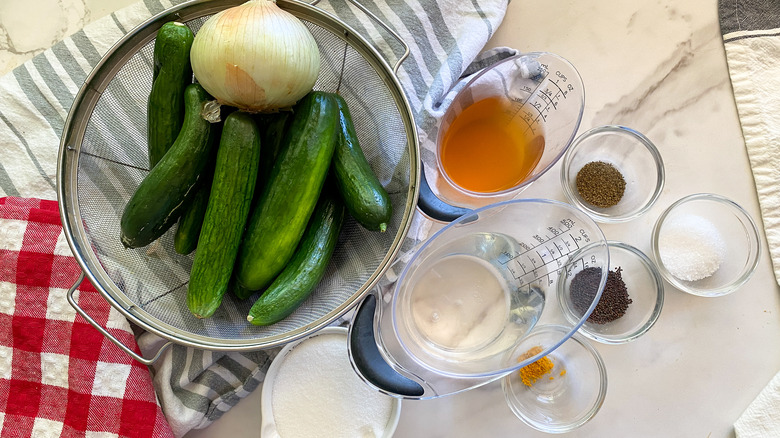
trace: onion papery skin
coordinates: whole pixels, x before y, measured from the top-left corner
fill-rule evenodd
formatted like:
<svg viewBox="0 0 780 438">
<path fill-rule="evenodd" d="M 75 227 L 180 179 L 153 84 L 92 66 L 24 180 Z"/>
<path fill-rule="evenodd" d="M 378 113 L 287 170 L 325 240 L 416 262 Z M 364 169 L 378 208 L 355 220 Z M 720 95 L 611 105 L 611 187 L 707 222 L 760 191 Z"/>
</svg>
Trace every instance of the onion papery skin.
<svg viewBox="0 0 780 438">
<path fill-rule="evenodd" d="M 249 112 L 271 112 L 291 106 L 312 89 L 317 79 L 320 66 L 319 51 L 315 40 L 302 21 L 288 12 L 281 9 L 272 0 L 251 0 L 243 4 L 221 11 L 209 18 L 195 35 L 190 56 L 195 79 L 221 104 L 233 106 Z"/>
</svg>

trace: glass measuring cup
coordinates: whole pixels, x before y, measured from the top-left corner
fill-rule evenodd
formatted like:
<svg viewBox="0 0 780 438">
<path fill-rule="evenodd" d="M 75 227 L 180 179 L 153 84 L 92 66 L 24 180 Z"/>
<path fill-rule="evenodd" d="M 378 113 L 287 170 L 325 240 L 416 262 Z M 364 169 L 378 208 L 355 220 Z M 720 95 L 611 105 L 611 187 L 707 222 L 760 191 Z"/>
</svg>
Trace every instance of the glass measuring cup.
<svg viewBox="0 0 780 438">
<path fill-rule="evenodd" d="M 474 208 L 513 198 L 551 168 L 561 157 L 574 139 L 580 124 L 584 107 L 584 87 L 578 71 L 566 60 L 555 54 L 544 52 L 536 52 L 512 56 L 485 69 L 472 78 L 454 98 L 441 120 L 437 138 L 437 161 L 440 177 L 436 184 L 439 195 L 445 202 L 462 207 Z"/>
<path fill-rule="evenodd" d="M 526 365 L 551 352 L 576 332 L 595 306 L 605 283 L 609 264 L 608 246 L 602 232 L 592 219 L 569 204 L 551 200 L 523 199 L 506 201 L 477 209 L 453 222 L 436 233 L 415 251 L 393 285 L 375 293 L 360 305 L 350 327 L 350 354 L 354 367 L 369 384 L 386 393 L 411 398 L 432 398 L 479 386 Z M 565 272 L 568 277 L 587 267 L 600 267 L 602 272 L 598 295 L 585 315 L 555 342 L 548 343 L 538 355 L 518 362 L 511 352 L 539 326 L 567 322 L 557 305 L 557 281 Z"/>
</svg>

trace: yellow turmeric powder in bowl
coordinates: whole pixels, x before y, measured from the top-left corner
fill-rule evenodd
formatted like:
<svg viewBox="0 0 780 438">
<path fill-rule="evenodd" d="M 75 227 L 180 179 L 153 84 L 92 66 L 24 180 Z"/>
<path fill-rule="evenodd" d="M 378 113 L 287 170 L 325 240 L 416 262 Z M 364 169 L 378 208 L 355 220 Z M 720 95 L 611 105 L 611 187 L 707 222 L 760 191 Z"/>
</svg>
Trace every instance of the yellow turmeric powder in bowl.
<svg viewBox="0 0 780 438">
<path fill-rule="evenodd" d="M 519 369 L 519 374 L 522 382 L 527 386 L 531 386 L 539 379 L 545 375 L 551 373 L 554 367 L 554 364 L 546 355 L 536 361 Z M 536 346 L 527 351 L 518 358 L 518 362 L 521 362 L 542 352 L 542 346 Z M 551 375 L 550 380 L 555 379 Z M 562 371 L 561 376 L 566 372 Z"/>
</svg>

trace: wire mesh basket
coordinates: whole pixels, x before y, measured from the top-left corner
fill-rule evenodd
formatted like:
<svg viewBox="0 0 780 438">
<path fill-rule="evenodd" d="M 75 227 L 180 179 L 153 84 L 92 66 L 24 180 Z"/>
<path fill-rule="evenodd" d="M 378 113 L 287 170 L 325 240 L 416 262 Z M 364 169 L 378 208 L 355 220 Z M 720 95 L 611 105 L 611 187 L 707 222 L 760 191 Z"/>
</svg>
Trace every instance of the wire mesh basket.
<svg viewBox="0 0 780 438">
<path fill-rule="evenodd" d="M 152 83 L 152 55 L 156 31 L 167 21 L 185 22 L 195 33 L 212 14 L 245 0 L 194 0 L 163 12 L 137 27 L 110 49 L 83 84 L 70 111 L 61 140 L 57 182 L 64 233 L 83 274 L 67 295 L 73 307 L 105 335 L 112 336 L 78 307 L 73 295 L 78 284 L 86 277 L 113 307 L 141 328 L 175 343 L 204 349 L 246 351 L 273 347 L 301 338 L 335 321 L 368 293 L 397 254 L 409 228 L 417 200 L 420 174 L 418 144 L 411 110 L 395 73 L 403 56 L 392 69 L 376 49 L 341 20 L 315 6 L 294 0 L 277 0 L 278 6 L 296 16 L 306 25 L 319 45 L 322 66 L 314 89 L 340 93 L 349 106 L 364 153 L 390 195 L 394 213 L 385 233 L 367 231 L 350 218 L 345 224 L 328 270 L 315 292 L 290 317 L 269 327 L 256 327 L 245 321 L 252 300 L 241 301 L 228 294 L 214 317 L 200 320 L 190 313 L 186 304 L 187 283 L 194 255 L 182 256 L 174 251 L 172 229 L 151 246 L 126 250 L 120 241 L 119 223 L 124 207 L 148 171 L 146 132 L 146 104 Z M 143 363 L 151 361 L 131 354 Z"/>
</svg>

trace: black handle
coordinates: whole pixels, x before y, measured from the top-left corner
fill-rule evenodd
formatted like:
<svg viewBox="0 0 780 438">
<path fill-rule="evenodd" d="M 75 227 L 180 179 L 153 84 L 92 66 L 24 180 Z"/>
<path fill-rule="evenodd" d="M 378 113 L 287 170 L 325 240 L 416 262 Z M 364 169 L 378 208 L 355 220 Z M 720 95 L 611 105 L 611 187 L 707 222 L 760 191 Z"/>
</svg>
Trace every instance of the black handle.
<svg viewBox="0 0 780 438">
<path fill-rule="evenodd" d="M 353 362 L 359 373 L 368 381 L 378 388 L 395 395 L 409 397 L 421 397 L 425 392 L 423 387 L 416 382 L 396 372 L 384 359 L 379 351 L 376 343 L 373 322 L 376 309 L 376 297 L 370 293 L 358 306 L 350 330 L 350 350 Z M 453 206 L 444 202 L 435 195 L 428 184 L 425 174 L 424 165 L 421 161 L 421 172 L 419 196 L 417 205 L 423 213 L 432 219 L 450 223 L 473 210 Z"/>
<path fill-rule="evenodd" d="M 425 174 L 424 164 L 421 161 L 421 171 L 420 186 L 418 202 L 418 206 L 423 213 L 432 219 L 445 222 L 451 222 L 472 210 L 469 209 L 456 207 L 446 203 L 436 196 L 428 184 Z"/>
<path fill-rule="evenodd" d="M 384 359 L 378 349 L 375 339 L 373 321 L 376 308 L 376 296 L 369 294 L 358 306 L 350 331 L 350 350 L 352 354 L 353 363 L 363 377 L 377 387 L 392 394 L 410 397 L 419 397 L 423 395 L 424 391 L 423 387 L 417 383 L 396 372 Z"/>
</svg>

